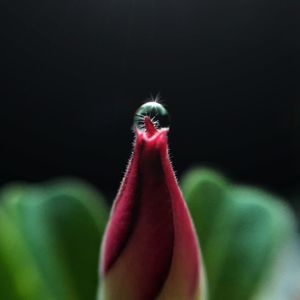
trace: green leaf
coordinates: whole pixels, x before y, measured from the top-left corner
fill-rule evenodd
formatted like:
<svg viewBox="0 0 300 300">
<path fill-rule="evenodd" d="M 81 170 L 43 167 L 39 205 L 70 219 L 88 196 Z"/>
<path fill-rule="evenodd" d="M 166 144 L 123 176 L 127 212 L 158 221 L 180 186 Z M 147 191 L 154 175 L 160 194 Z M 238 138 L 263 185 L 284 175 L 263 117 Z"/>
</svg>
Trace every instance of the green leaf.
<svg viewBox="0 0 300 300">
<path fill-rule="evenodd" d="M 215 222 L 215 218 L 217 217 L 217 212 L 223 208 L 225 193 L 226 189 L 229 184 L 223 176 L 210 169 L 203 168 L 201 169 L 194 169 L 185 174 L 182 180 L 181 185 L 182 191 L 187 201 L 199 238 L 202 247 L 205 247 L 207 241 L 210 237 L 212 228 Z"/>
<path fill-rule="evenodd" d="M 31 264 L 36 271 L 32 271 L 39 280 L 33 284 L 28 281 L 24 286 L 30 285 L 35 292 L 44 287 L 42 296 L 33 294 L 26 299 L 30 300 L 46 299 L 65 300 L 81 300 L 95 299 L 98 280 L 98 262 L 100 242 L 108 216 L 108 212 L 101 195 L 93 190 L 90 186 L 80 181 L 67 179 L 38 186 L 9 186 L 2 193 L 2 206 L 0 210 L 7 215 L 5 224 L 11 223 L 18 233 L 12 240 L 21 245 L 19 252 L 13 255 L 1 254 L 0 261 L 11 261 L 14 266 L 8 270 L 0 273 L 7 273 L 8 277 L 17 272 L 16 267 L 20 266 L 20 261 L 26 263 L 28 259 L 24 262 L 21 258 L 26 252 L 31 259 Z M 0 288 L 0 297 L 9 300 L 25 299 L 19 296 L 8 297 Z M 0 244 L 5 245 L 8 234 L 4 234 L 0 240 Z M 16 198 L 16 190 L 22 190 Z M 16 288 L 15 284 L 11 284 L 14 290 Z M 22 280 L 26 283 L 27 277 Z"/>
<path fill-rule="evenodd" d="M 294 236 L 295 227 L 294 218 L 290 210 L 281 200 L 270 194 L 254 188 L 242 186 L 235 186 L 213 171 L 206 169 L 196 169 L 186 175 L 183 180 L 182 185 L 183 191 L 198 233 L 207 273 L 211 300 L 242 300 L 253 299 L 271 275 L 271 271 L 284 247 Z"/>
</svg>

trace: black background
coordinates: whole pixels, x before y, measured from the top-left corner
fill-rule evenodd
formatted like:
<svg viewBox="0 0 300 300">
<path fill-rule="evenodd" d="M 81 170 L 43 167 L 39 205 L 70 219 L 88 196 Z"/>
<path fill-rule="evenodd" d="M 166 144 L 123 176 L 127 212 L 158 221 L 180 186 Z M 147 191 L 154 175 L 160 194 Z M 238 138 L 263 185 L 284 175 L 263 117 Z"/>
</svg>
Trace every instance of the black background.
<svg viewBox="0 0 300 300">
<path fill-rule="evenodd" d="M 178 175 L 193 165 L 208 165 L 218 168 L 236 181 L 260 185 L 292 199 L 300 184 L 299 95 L 299 6 L 296 1 L 260 0 L 189 0 L 185 1 L 157 0 L 97 0 L 75 1 L 67 0 L 21 1 L 1 0 L 1 97 L 0 126 L 1 139 L 0 160 L 0 184 L 15 180 L 40 181 L 62 175 L 78 176 L 92 182 L 111 199 L 116 192 L 130 154 L 133 137 L 131 128 L 134 111 L 151 95 L 160 94 L 171 115 L 170 147 L 174 165 Z"/>
</svg>

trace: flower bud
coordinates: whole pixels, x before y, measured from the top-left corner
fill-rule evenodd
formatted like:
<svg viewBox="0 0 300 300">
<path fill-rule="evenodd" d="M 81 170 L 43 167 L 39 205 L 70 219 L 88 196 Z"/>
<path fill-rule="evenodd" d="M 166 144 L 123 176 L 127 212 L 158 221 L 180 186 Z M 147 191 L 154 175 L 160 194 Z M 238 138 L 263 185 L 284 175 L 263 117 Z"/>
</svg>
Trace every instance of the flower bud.
<svg viewBox="0 0 300 300">
<path fill-rule="evenodd" d="M 198 242 L 192 221 L 178 185 L 168 154 L 167 140 L 168 128 L 160 128 L 156 120 L 148 115 L 141 115 L 144 126 L 135 126 L 136 137 L 132 156 L 118 194 L 114 202 L 109 222 L 107 226 L 102 246 L 101 261 L 101 287 L 98 299 L 105 300 L 164 300 L 194 300 L 205 299 L 205 288 L 203 270 Z M 152 102 L 153 108 L 159 108 L 160 104 Z"/>
</svg>

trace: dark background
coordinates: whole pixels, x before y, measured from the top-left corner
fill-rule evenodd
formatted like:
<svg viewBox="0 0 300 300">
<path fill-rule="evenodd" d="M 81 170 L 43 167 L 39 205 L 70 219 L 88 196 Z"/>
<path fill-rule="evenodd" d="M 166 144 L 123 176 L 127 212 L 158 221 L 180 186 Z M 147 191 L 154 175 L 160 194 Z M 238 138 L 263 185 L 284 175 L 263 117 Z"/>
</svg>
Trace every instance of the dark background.
<svg viewBox="0 0 300 300">
<path fill-rule="evenodd" d="M 92 182 L 111 199 L 116 192 L 130 154 L 133 137 L 131 128 L 134 111 L 152 94 L 160 93 L 172 117 L 170 137 L 171 154 L 178 175 L 193 165 L 208 165 L 218 168 L 237 181 L 263 186 L 287 197 L 297 206 L 294 195 L 300 184 L 299 67 L 299 6 L 296 1 L 260 0 L 189 0 L 185 1 L 157 0 L 97 0 L 75 1 L 67 0 L 21 1 L 1 0 L 1 88 L 0 135 L 1 139 L 0 158 L 0 184 L 16 180 L 39 181 L 62 175 L 78 176 Z"/>
</svg>

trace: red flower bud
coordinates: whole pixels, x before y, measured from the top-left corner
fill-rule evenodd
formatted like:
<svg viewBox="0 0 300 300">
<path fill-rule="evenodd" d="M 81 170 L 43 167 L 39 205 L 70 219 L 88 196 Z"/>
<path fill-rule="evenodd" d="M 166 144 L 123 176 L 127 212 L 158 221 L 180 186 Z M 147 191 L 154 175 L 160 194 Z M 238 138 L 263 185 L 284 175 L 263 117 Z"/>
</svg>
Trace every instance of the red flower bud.
<svg viewBox="0 0 300 300">
<path fill-rule="evenodd" d="M 115 200 L 102 245 L 101 272 L 102 280 L 100 294 L 100 300 L 187 300 L 204 299 L 205 289 L 199 249 L 196 234 L 187 208 L 176 180 L 168 154 L 167 140 L 168 128 L 158 129 L 157 121 L 148 114 L 141 116 L 144 128 L 135 127 L 136 137 L 132 156 L 118 194 Z M 143 104 L 142 108 L 150 105 L 157 112 L 164 108 L 157 102 Z"/>
</svg>

